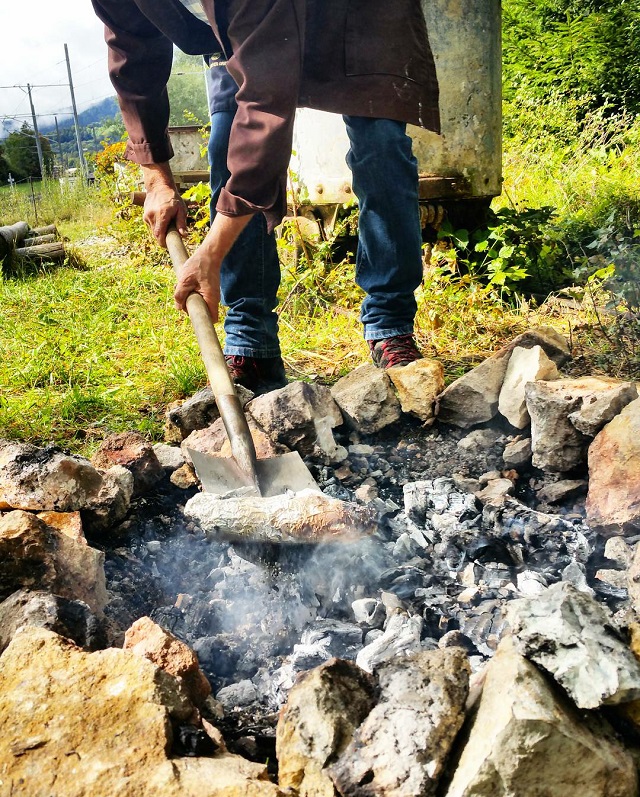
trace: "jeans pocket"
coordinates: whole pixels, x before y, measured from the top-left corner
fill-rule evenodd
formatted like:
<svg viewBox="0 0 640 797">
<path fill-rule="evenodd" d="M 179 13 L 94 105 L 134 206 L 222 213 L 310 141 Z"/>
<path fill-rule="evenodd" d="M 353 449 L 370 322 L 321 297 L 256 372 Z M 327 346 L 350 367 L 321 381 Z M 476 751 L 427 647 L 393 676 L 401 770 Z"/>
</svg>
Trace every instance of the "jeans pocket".
<svg viewBox="0 0 640 797">
<path fill-rule="evenodd" d="M 348 0 L 345 34 L 346 75 L 351 76 L 378 75 L 395 75 L 422 84 L 428 80 L 430 68 L 430 51 L 425 20 L 420 0 Z"/>
</svg>

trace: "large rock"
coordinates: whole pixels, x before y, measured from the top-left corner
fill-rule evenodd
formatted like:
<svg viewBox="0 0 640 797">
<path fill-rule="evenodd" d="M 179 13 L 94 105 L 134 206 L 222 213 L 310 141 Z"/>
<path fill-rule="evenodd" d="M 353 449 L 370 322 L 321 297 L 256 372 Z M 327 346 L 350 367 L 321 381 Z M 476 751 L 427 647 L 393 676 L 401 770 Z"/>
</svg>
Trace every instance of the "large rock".
<svg viewBox="0 0 640 797">
<path fill-rule="evenodd" d="M 357 730 L 351 743 L 329 770 L 339 792 L 343 797 L 428 797 L 434 794 L 454 740 L 462 725 L 468 692 L 470 669 L 465 652 L 460 648 L 451 648 L 418 654 L 385 664 L 378 672 L 381 694 L 379 702 Z"/>
<path fill-rule="evenodd" d="M 327 387 L 320 385 L 294 382 L 279 390 L 272 391 L 253 400 L 247 407 L 249 413 L 265 431 L 273 441 L 299 452 L 303 455 L 312 455 L 332 459 L 335 455 L 339 459 L 344 458 L 333 437 L 332 430 L 343 423 L 342 416 Z"/>
<path fill-rule="evenodd" d="M 440 362 L 424 358 L 404 366 L 391 368 L 386 371 L 394 386 L 401 406 L 402 412 L 414 415 L 424 422 L 434 421 L 435 415 L 435 404 L 437 396 L 444 390 L 444 368 Z"/>
<path fill-rule="evenodd" d="M 551 674 L 570 696 L 579 708 L 591 709 L 640 699 L 640 664 L 629 647 L 613 630 L 613 619 L 607 608 L 569 582 L 560 582 L 539 595 L 514 601 L 508 604 L 507 617 L 513 632 L 518 651 Z"/>
<path fill-rule="evenodd" d="M 103 474 L 103 483 L 97 498 L 81 514 L 84 526 L 88 533 L 100 534 L 108 530 L 125 518 L 130 508 L 134 489 L 134 477 L 130 470 L 123 466 L 115 465 Z"/>
<path fill-rule="evenodd" d="M 227 433 L 222 419 L 219 419 L 206 428 L 192 432 L 181 444 L 181 450 L 185 459 L 189 463 L 193 462 L 188 451 L 192 450 L 213 456 L 232 457 L 231 448 Z M 270 458 L 289 451 L 286 447 L 273 442 L 266 433 L 250 415 L 247 420 L 258 459 Z"/>
<path fill-rule="evenodd" d="M 0 598 L 4 599 L 19 589 L 46 589 L 68 599 L 84 601 L 94 612 L 102 612 L 109 598 L 106 589 L 104 566 L 104 554 L 84 543 L 78 542 L 45 523 L 31 513 L 15 510 L 0 517 Z"/>
<path fill-rule="evenodd" d="M 14 593 L 0 604 L 0 654 L 5 650 L 18 629 L 24 626 L 33 626 L 47 629 L 71 640 L 80 647 L 95 650 L 106 646 L 106 635 L 102 623 L 91 611 L 86 603 L 67 599 L 44 591 L 32 591 L 21 590 Z"/>
<path fill-rule="evenodd" d="M 206 428 L 219 418 L 219 412 L 212 389 L 208 386 L 183 402 L 179 402 L 168 408 L 166 415 L 168 436 L 172 441 L 177 442 L 189 436 L 192 432 Z M 254 397 L 253 393 L 240 385 L 235 385 L 236 392 L 243 406 Z"/>
<path fill-rule="evenodd" d="M 143 436 L 136 432 L 124 432 L 111 435 L 105 439 L 92 458 L 92 462 L 95 467 L 103 470 L 107 470 L 114 466 L 126 467 L 134 475 L 134 495 L 141 495 L 153 488 L 164 477 L 164 470 L 160 463 L 152 446 Z"/>
<path fill-rule="evenodd" d="M 637 773 L 631 756 L 613 737 L 606 725 L 579 714 L 559 692 L 550 688 L 542 674 L 529 662 L 514 650 L 511 638 L 502 641 L 495 656 L 488 664 L 481 701 L 445 797 L 578 797 L 637 797 Z"/>
<path fill-rule="evenodd" d="M 301 797 L 334 797 L 334 787 L 326 769 L 346 748 L 356 730 L 375 705 L 376 681 L 350 662 L 334 659 L 303 675 L 290 691 L 287 703 L 282 711 L 278 722 L 276 738 L 280 787 L 293 789 Z"/>
<path fill-rule="evenodd" d="M 40 449 L 28 444 L 0 441 L 0 509 L 18 509 L 40 511 L 74 512 L 83 509 L 96 500 L 102 486 L 102 476 L 86 459 L 65 454 L 54 447 Z"/>
<path fill-rule="evenodd" d="M 510 424 L 518 429 L 523 429 L 530 424 L 530 417 L 526 406 L 525 393 L 525 386 L 530 382 L 558 379 L 560 375 L 556 364 L 551 360 L 540 346 L 536 345 L 529 349 L 518 347 L 514 348 L 509 361 L 499 397 L 498 407 L 500 414 L 508 420 Z"/>
<path fill-rule="evenodd" d="M 584 403 L 579 409 L 569 415 L 569 419 L 578 430 L 587 436 L 595 437 L 605 425 L 615 418 L 626 406 L 638 398 L 637 387 L 635 383 L 620 382 L 616 385 L 614 381 L 611 389 L 600 395 L 591 397 L 589 401 Z"/>
<path fill-rule="evenodd" d="M 565 338 L 550 327 L 541 327 L 528 331 L 517 337 L 505 347 L 447 387 L 440 397 L 438 416 L 441 421 L 463 428 L 468 428 L 491 420 L 498 412 L 499 398 L 511 355 L 515 348 L 528 349 L 539 345 L 554 363 L 561 365 L 569 359 L 570 355 Z"/>
<path fill-rule="evenodd" d="M 355 430 L 364 434 L 373 434 L 401 418 L 401 407 L 393 389 L 390 379 L 386 372 L 371 364 L 366 364 L 356 369 L 339 380 L 330 391 L 332 395 L 349 425 Z"/>
<path fill-rule="evenodd" d="M 282 793 L 268 781 L 265 767 L 228 754 L 211 757 L 181 758 L 171 754 L 174 726 L 190 721 L 194 710 L 176 679 L 143 658 L 115 648 L 88 654 L 50 631 L 28 628 L 18 634 L 0 659 L 0 776 L 4 793 L 80 797 L 111 795 L 124 797 L 276 797 Z"/>
<path fill-rule="evenodd" d="M 585 377 L 576 379 L 562 379 L 553 381 L 529 383 L 525 388 L 527 408 L 531 417 L 531 431 L 534 466 L 553 472 L 565 472 L 570 471 L 584 464 L 587 458 L 587 452 L 591 439 L 578 430 L 571 421 L 569 416 L 618 387 L 618 381 L 602 377 Z"/>
<path fill-rule="evenodd" d="M 587 500 L 587 520 L 590 527 L 608 536 L 623 534 L 636 534 L 640 529 L 640 398 L 630 404 L 599 433 L 589 448 L 589 490 Z"/>
<path fill-rule="evenodd" d="M 197 656 L 193 650 L 183 642 L 147 617 L 143 617 L 138 620 L 126 631 L 123 648 L 144 657 L 180 680 L 187 695 L 194 704 L 200 706 L 211 695 L 211 686 L 201 670 Z"/>
</svg>

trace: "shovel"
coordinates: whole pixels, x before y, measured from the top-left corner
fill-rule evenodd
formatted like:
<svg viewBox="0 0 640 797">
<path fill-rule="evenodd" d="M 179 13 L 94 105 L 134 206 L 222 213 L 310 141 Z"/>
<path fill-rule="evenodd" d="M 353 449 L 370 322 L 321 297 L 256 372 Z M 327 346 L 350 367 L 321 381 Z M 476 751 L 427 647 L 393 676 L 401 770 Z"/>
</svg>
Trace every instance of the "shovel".
<svg viewBox="0 0 640 797">
<path fill-rule="evenodd" d="M 230 376 L 209 310 L 203 298 L 198 293 L 192 293 L 186 300 L 187 312 L 193 326 L 210 384 L 231 446 L 232 458 L 216 457 L 187 449 L 205 492 L 221 495 L 233 494 L 271 497 L 288 492 L 297 492 L 306 489 L 313 489 L 319 492 L 319 488 L 297 451 L 266 459 L 257 460 L 255 447 L 243 409 Z M 166 237 L 167 247 L 177 276 L 189 256 L 175 225 L 171 222 Z"/>
</svg>

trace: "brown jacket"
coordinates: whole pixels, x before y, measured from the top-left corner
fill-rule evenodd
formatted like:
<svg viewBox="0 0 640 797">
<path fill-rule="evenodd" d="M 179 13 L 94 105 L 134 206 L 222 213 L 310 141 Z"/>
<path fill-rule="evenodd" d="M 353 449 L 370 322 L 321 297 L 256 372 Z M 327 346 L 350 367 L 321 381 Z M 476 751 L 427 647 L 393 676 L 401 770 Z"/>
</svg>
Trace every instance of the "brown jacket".
<svg viewBox="0 0 640 797">
<path fill-rule="evenodd" d="M 229 153 L 230 179 L 218 202 L 218 211 L 227 215 L 244 215 L 262 210 L 272 228 L 282 217 L 286 203 L 285 176 L 290 155 L 294 112 L 297 105 L 350 115 L 396 119 L 439 131 L 438 86 L 420 0 L 203 0 L 210 26 L 193 17 L 177 0 L 92 0 L 98 16 L 104 21 L 109 52 L 109 68 L 129 134 L 128 157 L 141 164 L 166 161 L 173 155 L 167 133 L 169 110 L 166 87 L 171 68 L 173 42 L 186 53 L 203 54 L 223 49 L 228 58 L 228 69 L 239 85 L 238 109 L 232 130 Z"/>
</svg>

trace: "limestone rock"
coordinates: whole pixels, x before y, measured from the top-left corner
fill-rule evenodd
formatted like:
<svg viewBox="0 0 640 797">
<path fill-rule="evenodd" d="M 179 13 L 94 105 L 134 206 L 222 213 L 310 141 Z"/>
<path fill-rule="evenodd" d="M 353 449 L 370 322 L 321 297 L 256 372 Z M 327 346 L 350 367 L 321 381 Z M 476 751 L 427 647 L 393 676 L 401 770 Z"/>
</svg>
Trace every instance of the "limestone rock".
<svg viewBox="0 0 640 797">
<path fill-rule="evenodd" d="M 560 375 L 557 366 L 546 354 L 540 345 L 536 345 L 529 349 L 518 347 L 513 349 L 506 371 L 499 397 L 498 408 L 501 415 L 507 419 L 511 425 L 519 429 L 523 429 L 530 424 L 530 417 L 526 406 L 525 393 L 525 385 L 530 382 L 558 379 Z"/>
<path fill-rule="evenodd" d="M 340 794 L 346 797 L 409 797 L 433 795 L 454 740 L 463 723 L 465 706 L 469 690 L 470 665 L 462 648 L 451 647 L 418 654 L 383 665 L 378 672 L 381 693 L 380 700 L 355 733 L 353 740 L 329 771 Z"/>
<path fill-rule="evenodd" d="M 182 440 L 195 431 L 207 427 L 220 417 L 212 390 L 207 386 L 185 401 L 167 410 L 166 417 L 168 425 L 176 428 Z"/>
<path fill-rule="evenodd" d="M 164 470 L 160 464 L 151 444 L 141 435 L 135 432 L 123 432 L 112 435 L 105 439 L 92 458 L 93 465 L 97 468 L 107 470 L 115 465 L 125 467 L 132 472 L 134 479 L 134 496 L 143 494 L 153 488 L 164 477 Z"/>
<path fill-rule="evenodd" d="M 334 659 L 303 675 L 290 691 L 287 703 L 282 711 L 278 722 L 276 739 L 279 768 L 279 781 L 282 788 L 291 788 L 302 797 L 334 797 L 334 786 L 325 768 L 343 752 L 357 728 L 373 708 L 375 701 L 375 681 L 352 663 Z"/>
<path fill-rule="evenodd" d="M 193 467 L 185 462 L 182 466 L 173 472 L 170 477 L 170 482 L 177 487 L 184 490 L 192 488 L 199 484 L 199 480 Z"/>
<path fill-rule="evenodd" d="M 126 631 L 123 648 L 145 658 L 180 680 L 189 699 L 196 705 L 201 706 L 211 693 L 211 686 L 200 669 L 197 656 L 191 648 L 172 634 L 155 623 L 147 616 L 138 620 Z"/>
<path fill-rule="evenodd" d="M 182 443 L 181 450 L 187 463 L 191 464 L 191 458 L 189 454 L 189 449 L 214 456 L 231 457 L 231 449 L 227 434 L 222 419 L 219 419 L 207 428 L 192 432 Z M 280 446 L 273 442 L 266 433 L 252 417 L 248 415 L 247 419 L 258 459 L 274 457 L 289 450 L 284 446 Z"/>
<path fill-rule="evenodd" d="M 553 472 L 567 472 L 581 465 L 586 461 L 590 438 L 581 433 L 569 420 L 569 415 L 617 387 L 617 381 L 601 377 L 586 377 L 577 379 L 562 379 L 553 381 L 529 383 L 525 389 L 527 406 L 531 419 L 531 431 L 534 466 Z"/>
<path fill-rule="evenodd" d="M 514 489 L 514 484 L 510 479 L 504 478 L 490 479 L 484 488 L 474 493 L 474 496 L 484 505 L 496 507 L 502 506 L 505 502 L 507 496 L 513 495 Z"/>
<path fill-rule="evenodd" d="M 566 340 L 558 333 L 550 327 L 541 327 L 528 331 L 517 337 L 505 347 L 447 387 L 440 397 L 438 417 L 442 421 L 465 429 L 490 420 L 498 413 L 499 398 L 511 354 L 515 348 L 527 349 L 537 345 L 559 366 L 568 360 L 570 355 Z"/>
<path fill-rule="evenodd" d="M 40 449 L 28 444 L 0 440 L 0 509 L 19 509 L 37 511 L 73 512 L 83 509 L 96 499 L 102 486 L 102 476 L 86 459 L 65 454 L 54 447 Z"/>
<path fill-rule="evenodd" d="M 36 795 L 145 797 L 275 797 L 282 793 L 268 781 L 265 767 L 228 754 L 207 758 L 182 758 L 171 755 L 172 723 L 183 723 L 193 716 L 193 707 L 182 691 L 176 679 L 143 658 L 115 648 L 88 654 L 51 632 L 41 629 L 26 629 L 18 633 L 0 660 L 0 776 L 6 792 L 22 793 Z"/>
<path fill-rule="evenodd" d="M 531 462 L 532 454 L 532 442 L 530 437 L 525 439 L 515 440 L 506 445 L 503 454 L 504 467 L 517 469 L 527 465 Z"/>
<path fill-rule="evenodd" d="M 104 554 L 85 544 L 79 543 L 52 527 L 48 526 L 34 515 L 20 510 L 15 510 L 0 517 L 0 598 L 4 599 L 19 589 L 47 589 L 67 599 L 84 601 L 94 611 L 101 613 L 108 600 L 105 581 L 104 564 Z"/>
<path fill-rule="evenodd" d="M 637 775 L 632 757 L 615 739 L 606 725 L 579 714 L 559 692 L 550 688 L 544 677 L 534 666 L 515 651 L 511 639 L 505 638 L 486 668 L 485 681 L 480 703 L 445 797 L 532 797 L 540 795 L 546 797 L 634 797 L 637 793 Z"/>
<path fill-rule="evenodd" d="M 82 512 L 83 523 L 88 533 L 98 534 L 108 530 L 125 518 L 130 508 L 134 487 L 134 477 L 130 470 L 122 466 L 117 465 L 110 468 L 103 476 L 102 486 L 98 495 L 91 505 Z"/>
<path fill-rule="evenodd" d="M 71 640 L 80 647 L 95 650 L 106 646 L 106 635 L 101 622 L 91 611 L 86 603 L 67 599 L 44 591 L 31 591 L 21 590 L 14 593 L 0 604 L 0 654 L 4 651 L 19 628 L 26 626 L 33 626 L 47 629 Z"/>
<path fill-rule="evenodd" d="M 640 528 L 640 398 L 631 403 L 599 433 L 589 448 L 589 490 L 587 500 L 587 520 L 590 527 L 608 536 L 624 534 L 636 534 Z"/>
<path fill-rule="evenodd" d="M 80 544 L 87 544 L 83 530 L 81 512 L 60 513 L 62 512 L 42 512 L 37 515 L 45 524 L 58 530 Z"/>
<path fill-rule="evenodd" d="M 587 436 L 595 437 L 602 428 L 613 419 L 629 404 L 638 398 L 637 386 L 633 383 L 620 382 L 616 386 L 615 382 L 610 390 L 599 396 L 593 396 L 579 409 L 569 415 L 569 419 L 578 430 Z"/>
<path fill-rule="evenodd" d="M 547 484 L 540 489 L 537 493 L 538 499 L 548 504 L 556 504 L 582 493 L 585 494 L 588 485 L 587 481 L 582 479 L 560 479 L 562 480 Z"/>
<path fill-rule="evenodd" d="M 337 447 L 331 431 L 343 423 L 342 416 L 327 387 L 321 385 L 293 382 L 281 389 L 272 391 L 253 400 L 247 407 L 249 413 L 273 441 L 285 446 L 290 449 L 299 451 L 303 456 L 310 455 L 325 457 L 331 454 L 323 445 L 334 451 Z M 331 438 L 327 442 L 327 434 Z"/>
<path fill-rule="evenodd" d="M 540 595 L 513 601 L 507 605 L 507 618 L 513 632 L 518 651 L 551 674 L 570 696 L 579 708 L 592 709 L 604 705 L 612 705 L 640 698 L 640 664 L 626 643 L 614 632 L 611 614 L 605 606 L 567 582 L 559 582 Z"/>
<path fill-rule="evenodd" d="M 168 445 L 163 443 L 159 443 L 152 446 L 160 464 L 166 473 L 172 473 L 181 467 L 185 464 L 185 458 L 180 447 L 173 445 Z"/>
<path fill-rule="evenodd" d="M 444 390 L 444 368 L 440 362 L 424 358 L 404 366 L 391 368 L 386 371 L 394 386 L 401 406 L 402 412 L 414 415 L 424 422 L 433 421 L 436 397 Z"/>
<path fill-rule="evenodd" d="M 401 407 L 392 387 L 390 379 L 386 372 L 371 364 L 366 364 L 356 369 L 339 380 L 330 391 L 332 395 L 349 425 L 355 430 L 364 434 L 371 434 L 377 432 L 401 418 Z"/>
</svg>

